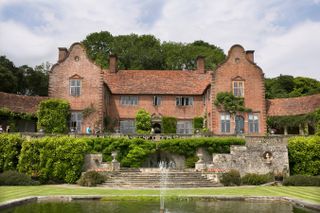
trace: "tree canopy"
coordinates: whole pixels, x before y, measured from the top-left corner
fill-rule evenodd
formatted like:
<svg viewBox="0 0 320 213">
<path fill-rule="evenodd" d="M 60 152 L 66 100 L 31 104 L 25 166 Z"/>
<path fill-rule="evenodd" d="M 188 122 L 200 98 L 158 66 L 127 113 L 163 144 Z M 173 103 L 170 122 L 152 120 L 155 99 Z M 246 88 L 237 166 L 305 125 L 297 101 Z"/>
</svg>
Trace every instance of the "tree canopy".
<svg viewBox="0 0 320 213">
<path fill-rule="evenodd" d="M 266 92 L 266 98 L 281 98 L 296 97 L 315 94 L 320 92 L 320 82 L 314 79 L 305 77 L 295 77 L 288 75 L 280 75 L 280 76 L 273 78 L 266 78 L 265 80 Z"/>
<path fill-rule="evenodd" d="M 165 69 L 174 70 L 186 69 L 191 70 L 196 68 L 196 60 L 197 56 L 202 56 L 206 58 L 206 68 L 212 70 L 227 57 L 220 48 L 203 41 L 196 41 L 192 43 L 166 42 L 161 43 L 160 40 L 151 35 L 138 35 L 134 34 L 126 35 L 112 36 L 108 31 L 102 31 L 89 34 L 82 42 L 86 48 L 89 57 L 104 68 L 108 68 L 108 59 L 110 54 L 116 54 L 119 59 L 119 69 L 138 69 L 153 70 L 151 69 L 161 70 Z"/>
<path fill-rule="evenodd" d="M 25 95 L 33 95 L 48 96 L 48 72 L 51 65 L 47 62 L 37 66 L 34 68 L 25 65 L 18 67 L 15 66 L 13 62 L 8 59 L 4 56 L 0 56 L 0 91 L 10 93 Z"/>
</svg>

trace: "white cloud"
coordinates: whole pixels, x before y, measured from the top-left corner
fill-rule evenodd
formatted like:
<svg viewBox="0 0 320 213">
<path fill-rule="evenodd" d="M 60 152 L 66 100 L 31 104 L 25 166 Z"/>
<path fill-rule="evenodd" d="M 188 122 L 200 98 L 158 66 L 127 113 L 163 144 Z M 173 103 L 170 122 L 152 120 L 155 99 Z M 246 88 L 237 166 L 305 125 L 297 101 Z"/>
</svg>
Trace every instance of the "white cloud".
<svg viewBox="0 0 320 213">
<path fill-rule="evenodd" d="M 320 79 L 315 72 L 319 65 L 316 53 L 319 48 L 319 23 L 300 19 L 301 23 L 294 23 L 290 26 L 279 24 L 280 20 L 285 22 L 292 12 L 292 8 L 297 7 L 294 1 L 271 0 L 267 1 L 245 0 L 227 0 L 223 1 L 211 0 L 188 1 L 184 0 L 159 0 L 155 1 L 147 0 L 108 0 L 104 1 L 96 0 L 71 0 L 67 1 L 61 0 L 52 1 L 48 0 L 1 0 L 0 5 L 0 11 L 5 10 L 7 5 L 32 5 L 35 11 L 29 11 L 31 15 L 36 13 L 44 24 L 35 26 L 29 26 L 25 23 L 19 23 L 12 16 L 5 19 L 0 19 L 0 54 L 5 54 L 17 65 L 25 64 L 36 65 L 48 60 L 55 64 L 57 56 L 57 47 L 62 46 L 68 47 L 74 42 L 83 40 L 89 33 L 107 30 L 114 35 L 135 33 L 140 34 L 152 34 L 164 41 L 190 42 L 201 39 L 221 47 L 227 52 L 233 44 L 239 43 L 247 49 L 256 49 L 256 62 L 263 68 L 267 76 L 276 76 L 280 74 L 304 75 Z M 312 2 L 317 4 L 320 0 L 308 0 L 308 4 Z"/>
</svg>

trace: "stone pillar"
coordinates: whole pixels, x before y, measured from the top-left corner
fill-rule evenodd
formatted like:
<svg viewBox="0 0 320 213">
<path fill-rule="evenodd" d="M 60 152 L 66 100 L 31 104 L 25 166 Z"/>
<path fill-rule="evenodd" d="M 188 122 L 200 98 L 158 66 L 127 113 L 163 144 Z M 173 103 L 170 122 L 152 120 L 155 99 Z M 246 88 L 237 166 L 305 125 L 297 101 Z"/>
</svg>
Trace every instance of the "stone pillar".
<svg viewBox="0 0 320 213">
<path fill-rule="evenodd" d="M 303 125 L 299 124 L 299 135 L 304 135 L 304 131 L 302 126 Z"/>
<path fill-rule="evenodd" d="M 200 159 L 196 162 L 195 166 L 195 170 L 198 171 L 204 171 L 206 169 L 206 165 L 203 159 L 203 155 L 202 153 L 198 153 L 197 155 L 199 158 Z"/>
<path fill-rule="evenodd" d="M 307 122 L 305 123 L 304 124 L 304 133 L 305 135 L 309 135 L 309 128 L 307 127 L 309 127 Z"/>
<path fill-rule="evenodd" d="M 113 159 L 111 163 L 111 170 L 114 171 L 119 171 L 120 169 L 120 161 L 119 163 L 116 159 L 117 153 L 115 150 L 111 155 L 112 155 Z"/>
<path fill-rule="evenodd" d="M 287 126 L 284 126 L 284 135 L 288 135 L 288 133 Z"/>
</svg>

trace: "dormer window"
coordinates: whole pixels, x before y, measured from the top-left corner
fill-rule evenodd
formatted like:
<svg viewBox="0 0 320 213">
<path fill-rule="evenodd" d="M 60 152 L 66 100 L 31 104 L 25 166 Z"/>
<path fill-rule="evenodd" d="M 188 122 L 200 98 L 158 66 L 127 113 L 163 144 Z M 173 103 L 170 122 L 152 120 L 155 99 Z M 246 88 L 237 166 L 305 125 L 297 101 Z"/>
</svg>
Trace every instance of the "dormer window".
<svg viewBox="0 0 320 213">
<path fill-rule="evenodd" d="M 244 97 L 244 81 L 233 81 L 233 92 L 234 96 L 239 97 Z"/>
<path fill-rule="evenodd" d="M 72 96 L 76 96 L 74 97 L 80 96 L 81 92 L 81 79 L 71 79 L 69 80 L 70 88 L 70 95 Z"/>
</svg>

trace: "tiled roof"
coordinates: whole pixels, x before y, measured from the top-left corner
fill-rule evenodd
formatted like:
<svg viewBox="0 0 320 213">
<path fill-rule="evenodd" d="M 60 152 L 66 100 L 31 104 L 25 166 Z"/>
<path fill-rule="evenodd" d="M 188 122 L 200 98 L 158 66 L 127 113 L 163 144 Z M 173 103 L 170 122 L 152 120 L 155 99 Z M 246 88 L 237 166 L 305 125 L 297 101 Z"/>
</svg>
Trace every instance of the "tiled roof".
<svg viewBox="0 0 320 213">
<path fill-rule="evenodd" d="M 211 81 L 211 73 L 200 74 L 195 71 L 169 70 L 121 70 L 115 73 L 106 72 L 104 78 L 105 83 L 107 84 L 113 94 L 146 94 L 189 95 L 201 95 L 210 83 Z"/>
<path fill-rule="evenodd" d="M 0 108 L 7 108 L 14 112 L 29 113 L 35 113 L 37 110 L 38 104 L 43 100 L 47 99 L 49 97 L 29 96 L 19 95 L 1 92 L 0 93 Z"/>
<path fill-rule="evenodd" d="M 314 111 L 318 108 L 320 108 L 320 94 L 315 94 L 317 95 L 312 95 L 308 96 L 293 98 L 269 99 L 267 102 L 268 103 L 267 108 L 267 115 L 270 116 L 280 116 L 293 115 L 297 115 L 306 114 Z"/>
</svg>

